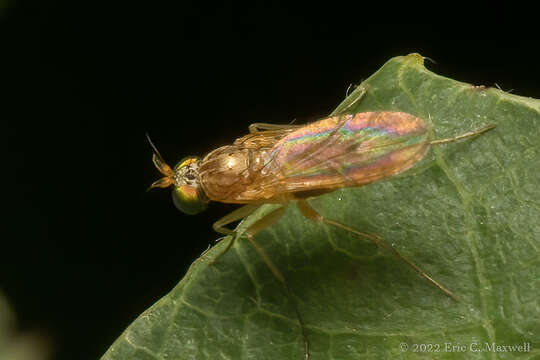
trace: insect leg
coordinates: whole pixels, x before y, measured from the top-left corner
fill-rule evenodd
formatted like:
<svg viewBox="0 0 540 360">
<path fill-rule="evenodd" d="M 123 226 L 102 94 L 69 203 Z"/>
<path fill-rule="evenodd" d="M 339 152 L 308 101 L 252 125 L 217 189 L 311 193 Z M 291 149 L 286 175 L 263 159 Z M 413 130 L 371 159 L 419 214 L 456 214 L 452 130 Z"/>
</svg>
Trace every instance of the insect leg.
<svg viewBox="0 0 540 360">
<path fill-rule="evenodd" d="M 231 234 L 235 231 L 224 227 L 227 225 L 234 222 L 242 219 L 246 217 L 252 213 L 262 205 L 260 204 L 249 204 L 241 207 L 235 210 L 218 220 L 213 224 L 213 229 L 217 232 L 226 235 Z"/>
<path fill-rule="evenodd" d="M 350 83 L 346 91 L 346 96 L 344 97 L 348 97 L 349 96 L 349 92 L 352 87 L 353 89 L 356 88 L 357 85 L 355 85 L 352 83 Z"/>
<path fill-rule="evenodd" d="M 260 123 L 254 123 L 249 125 L 249 132 L 251 133 L 255 133 L 263 131 L 272 130 L 287 130 L 296 129 L 302 127 L 303 125 L 282 124 Z"/>
<path fill-rule="evenodd" d="M 275 223 L 284 214 L 288 204 L 285 205 L 271 212 L 251 225 L 245 232 L 248 240 L 258 253 L 276 278 L 281 282 L 297 316 L 304 343 L 304 352 L 305 360 L 309 360 L 309 343 L 306 332 L 304 322 L 301 316 L 295 301 L 290 291 L 284 276 L 267 254 L 262 247 L 257 244 L 254 239 L 254 236 L 265 228 Z"/>
<path fill-rule="evenodd" d="M 336 110 L 342 113 L 351 107 L 358 102 L 364 97 L 367 92 L 368 88 L 368 86 L 364 86 L 360 85 L 358 86 L 362 86 L 360 93 L 357 98 L 353 100 L 342 109 L 341 110 L 339 106 Z M 346 98 L 347 97 L 350 95 L 348 93 L 350 86 L 349 87 L 347 90 Z M 332 112 L 335 113 L 336 111 Z"/>
<path fill-rule="evenodd" d="M 321 223 L 327 224 L 339 228 L 370 240 L 377 245 L 386 249 L 397 257 L 401 259 L 411 267 L 419 274 L 442 291 L 446 295 L 459 302 L 459 299 L 452 292 L 440 284 L 414 263 L 403 256 L 395 249 L 381 238 L 375 235 L 362 232 L 336 221 L 324 217 L 314 210 L 306 200 L 298 200 L 298 206 L 303 215 L 312 220 Z"/>
<path fill-rule="evenodd" d="M 212 264 L 214 263 L 223 255 L 230 249 L 237 237 L 235 231 L 224 227 L 231 223 L 242 219 L 254 212 L 257 208 L 261 206 L 260 204 L 248 204 L 237 209 L 228 214 L 217 221 L 213 225 L 213 230 L 221 234 L 228 235 L 232 235 L 230 240 L 225 249 L 221 252 L 212 260 Z"/>
<path fill-rule="evenodd" d="M 284 213 L 287 207 L 286 205 L 272 211 L 262 218 L 258 220 L 249 227 L 245 232 L 248 239 L 263 259 L 277 279 L 284 284 L 285 280 L 284 277 L 262 248 L 253 240 L 254 236 L 265 228 L 275 223 Z"/>
<path fill-rule="evenodd" d="M 496 126 L 495 124 L 491 124 L 479 129 L 474 130 L 454 137 L 430 141 L 429 145 L 437 145 L 449 143 L 458 141 L 467 138 L 480 135 L 495 128 Z"/>
</svg>

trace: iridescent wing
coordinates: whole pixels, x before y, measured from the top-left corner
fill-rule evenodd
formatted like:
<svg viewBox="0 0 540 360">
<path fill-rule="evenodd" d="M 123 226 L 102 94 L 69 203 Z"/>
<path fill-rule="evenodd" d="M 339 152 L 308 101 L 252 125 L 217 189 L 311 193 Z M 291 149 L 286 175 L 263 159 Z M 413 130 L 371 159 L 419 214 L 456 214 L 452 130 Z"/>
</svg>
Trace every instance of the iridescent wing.
<svg viewBox="0 0 540 360">
<path fill-rule="evenodd" d="M 308 190 L 325 189 L 330 190 L 342 187 L 359 186 L 405 171 L 411 167 L 425 155 L 429 147 L 427 128 L 423 120 L 410 114 L 399 112 L 369 112 L 324 119 L 300 128 L 283 138 L 276 144 L 271 153 L 271 160 L 268 166 L 273 176 L 261 178 L 261 183 L 255 184 L 264 192 L 299 192 Z"/>
</svg>

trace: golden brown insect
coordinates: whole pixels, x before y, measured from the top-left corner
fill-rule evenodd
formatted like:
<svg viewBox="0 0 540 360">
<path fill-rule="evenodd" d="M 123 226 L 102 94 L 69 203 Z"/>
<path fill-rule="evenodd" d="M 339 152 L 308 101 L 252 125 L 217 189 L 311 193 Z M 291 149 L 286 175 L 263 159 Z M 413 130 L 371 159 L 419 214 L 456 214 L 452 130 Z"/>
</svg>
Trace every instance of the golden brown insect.
<svg viewBox="0 0 540 360">
<path fill-rule="evenodd" d="M 295 201 L 303 215 L 312 220 L 339 228 L 368 239 L 385 248 L 403 260 L 423 277 L 453 299 L 457 299 L 455 295 L 377 236 L 361 232 L 351 227 L 320 215 L 308 204 L 307 199 L 345 187 L 354 187 L 368 184 L 402 172 L 410 168 L 425 156 L 431 145 L 440 145 L 479 135 L 496 127 L 491 125 L 455 137 L 430 141 L 427 126 L 422 119 L 404 112 L 382 111 L 351 114 L 326 118 L 307 125 L 295 125 L 253 124 L 249 127 L 249 134 L 238 139 L 231 145 L 221 147 L 207 154 L 204 158 L 188 157 L 173 168 L 167 165 L 153 144 L 153 164 L 165 176 L 152 184 L 151 188 L 173 186 L 173 201 L 178 208 L 189 215 L 204 211 L 209 201 L 246 204 L 214 223 L 214 230 L 223 234 L 234 233 L 225 226 L 248 216 L 263 204 L 274 203 L 283 205 L 251 225 L 244 233 L 289 295 L 287 283 L 283 275 L 264 251 L 254 240 L 254 236 L 263 229 L 275 223 L 283 214 L 291 201 Z M 295 309 L 303 336 L 305 358 L 309 359 L 309 344 L 302 318 L 295 305 Z M 227 251 L 236 239 L 234 234 L 224 250 L 216 259 Z"/>
</svg>

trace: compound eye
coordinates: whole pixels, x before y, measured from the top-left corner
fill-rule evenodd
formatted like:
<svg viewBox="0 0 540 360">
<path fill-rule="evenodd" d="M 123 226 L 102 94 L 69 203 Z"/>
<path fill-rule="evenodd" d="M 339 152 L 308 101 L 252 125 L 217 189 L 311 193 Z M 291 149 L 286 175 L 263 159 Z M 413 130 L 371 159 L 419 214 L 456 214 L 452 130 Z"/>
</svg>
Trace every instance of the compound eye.
<svg viewBox="0 0 540 360">
<path fill-rule="evenodd" d="M 188 182 L 194 182 L 196 180 L 196 176 L 195 171 L 191 170 L 187 170 L 189 171 L 184 175 L 184 177 L 187 181 Z"/>
<path fill-rule="evenodd" d="M 202 191 L 198 182 L 198 172 L 197 174 L 200 159 L 195 157 L 186 157 L 175 168 L 175 184 L 172 195 L 174 204 L 178 209 L 187 214 L 196 214 L 206 209 L 208 200 Z"/>
<path fill-rule="evenodd" d="M 173 202 L 177 209 L 189 215 L 193 215 L 199 213 L 203 211 L 207 208 L 207 201 L 200 196 L 198 190 L 197 186 L 184 185 L 174 187 L 172 194 Z"/>
</svg>

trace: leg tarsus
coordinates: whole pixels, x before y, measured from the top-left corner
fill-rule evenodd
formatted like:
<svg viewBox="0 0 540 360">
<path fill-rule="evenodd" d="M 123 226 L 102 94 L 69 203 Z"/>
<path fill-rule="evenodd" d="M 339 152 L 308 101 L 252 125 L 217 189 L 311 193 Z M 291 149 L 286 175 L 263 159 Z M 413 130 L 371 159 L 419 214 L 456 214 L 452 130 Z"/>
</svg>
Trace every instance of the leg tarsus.
<svg viewBox="0 0 540 360">
<path fill-rule="evenodd" d="M 210 261 L 210 265 L 215 265 L 215 264 L 219 258 L 225 254 L 231 248 L 234 243 L 236 239 L 237 235 L 236 231 L 234 231 L 230 234 L 231 236 L 231 238 L 223 251 L 220 252 L 214 259 Z"/>
<path fill-rule="evenodd" d="M 430 141 L 429 144 L 432 145 L 438 145 L 450 143 L 458 141 L 464 139 L 480 135 L 495 128 L 497 124 L 491 124 L 484 127 L 453 137 L 449 138 L 434 140 Z"/>
</svg>

